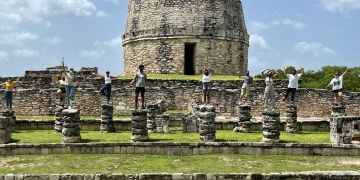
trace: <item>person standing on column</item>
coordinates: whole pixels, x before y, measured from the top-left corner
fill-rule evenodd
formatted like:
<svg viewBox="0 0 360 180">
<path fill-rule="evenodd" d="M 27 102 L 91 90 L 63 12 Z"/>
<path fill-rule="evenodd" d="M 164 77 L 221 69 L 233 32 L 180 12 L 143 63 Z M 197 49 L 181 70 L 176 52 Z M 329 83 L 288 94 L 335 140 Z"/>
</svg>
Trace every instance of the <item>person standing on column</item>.
<svg viewBox="0 0 360 180">
<path fill-rule="evenodd" d="M 65 87 L 65 77 L 63 77 L 57 78 L 59 77 L 55 75 L 52 79 L 52 80 L 54 84 L 58 84 L 59 88 L 56 93 L 56 94 L 60 100 L 60 106 L 63 106 L 64 108 L 65 94 L 66 94 Z"/>
<path fill-rule="evenodd" d="M 244 80 L 244 82 L 241 89 L 240 102 L 243 100 L 244 97 L 245 101 L 245 102 L 249 100 L 248 99 L 250 91 L 250 87 L 253 83 L 253 78 L 254 77 L 250 76 L 250 72 L 248 71 L 247 70 L 246 76 L 242 76 L 242 77 Z"/>
<path fill-rule="evenodd" d="M 13 91 L 15 90 L 15 84 L 12 80 L 11 78 L 7 78 L 9 79 L 4 83 L 0 84 L 2 86 L 5 88 L 5 97 L 7 110 L 10 111 L 12 110 Z"/>
<path fill-rule="evenodd" d="M 62 58 L 62 66 L 65 79 L 65 88 L 67 101 L 68 105 L 68 109 L 71 109 L 73 105 L 74 95 L 74 69 L 71 68 L 70 71 L 67 71 L 64 64 L 64 58 Z"/>
<path fill-rule="evenodd" d="M 107 101 L 108 105 L 110 103 L 111 95 L 112 84 L 110 83 L 112 83 L 111 80 L 110 73 L 108 70 L 106 73 L 105 79 L 105 83 L 102 87 L 100 91 L 101 94 L 107 97 Z"/>
<path fill-rule="evenodd" d="M 275 92 L 273 79 L 276 75 L 277 77 L 277 72 L 273 70 L 267 69 L 261 72 L 261 73 L 264 79 L 266 76 L 265 83 L 266 84 L 264 96 L 265 100 L 265 111 L 266 109 L 270 110 L 274 110 L 275 108 Z"/>
<path fill-rule="evenodd" d="M 144 104 L 145 98 L 145 86 L 147 83 L 147 76 L 144 70 L 144 65 L 140 65 L 139 68 L 139 72 L 136 73 L 134 78 L 131 82 L 130 84 L 132 85 L 135 81 L 136 82 L 135 97 L 135 109 L 138 109 L 138 99 L 140 93 L 141 95 L 142 100 L 141 98 L 142 109 L 145 109 L 145 102 Z"/>
<path fill-rule="evenodd" d="M 206 69 L 201 71 L 202 75 L 203 89 L 204 94 L 203 95 L 203 100 L 205 104 L 211 103 L 210 102 L 210 96 L 211 82 L 211 78 L 213 71 L 210 69 Z"/>
<path fill-rule="evenodd" d="M 286 74 L 286 71 L 287 67 L 285 67 L 284 70 L 284 75 L 285 73 L 289 80 L 289 82 L 285 97 L 284 96 L 283 101 L 287 100 L 289 93 L 291 93 L 291 101 L 293 102 L 295 99 L 295 95 L 297 90 L 299 86 L 298 80 L 299 81 L 300 77 L 301 78 L 304 73 L 304 69 L 305 68 L 301 67 L 301 73 L 298 73 L 297 75 L 295 68 L 294 71 L 293 69 L 291 74 Z"/>
<path fill-rule="evenodd" d="M 334 95 L 335 102 L 339 105 L 342 101 L 342 95 L 343 79 L 344 75 L 348 72 L 349 68 L 348 67 L 342 75 L 339 74 L 339 72 L 336 72 L 335 76 L 331 81 L 326 87 L 327 88 L 332 85 L 332 88 Z"/>
</svg>

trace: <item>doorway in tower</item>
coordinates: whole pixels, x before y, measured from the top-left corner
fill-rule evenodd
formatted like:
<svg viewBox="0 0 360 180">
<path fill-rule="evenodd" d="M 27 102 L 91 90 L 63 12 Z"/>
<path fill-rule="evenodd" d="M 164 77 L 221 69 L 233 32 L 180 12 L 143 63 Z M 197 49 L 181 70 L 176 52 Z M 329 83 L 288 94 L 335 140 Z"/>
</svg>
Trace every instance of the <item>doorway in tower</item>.
<svg viewBox="0 0 360 180">
<path fill-rule="evenodd" d="M 195 52 L 196 44 L 194 43 L 186 43 L 185 46 L 184 65 L 184 74 L 187 75 L 195 75 Z"/>
</svg>

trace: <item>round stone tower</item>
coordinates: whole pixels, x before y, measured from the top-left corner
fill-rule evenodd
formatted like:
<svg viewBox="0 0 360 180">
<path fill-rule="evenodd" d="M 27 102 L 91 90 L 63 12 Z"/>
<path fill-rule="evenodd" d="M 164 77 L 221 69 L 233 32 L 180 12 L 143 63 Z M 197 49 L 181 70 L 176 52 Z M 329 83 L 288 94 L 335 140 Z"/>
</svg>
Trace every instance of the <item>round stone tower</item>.
<svg viewBox="0 0 360 180">
<path fill-rule="evenodd" d="M 142 64 L 146 66 L 146 72 L 153 74 L 184 74 L 188 75 L 199 74 L 200 69 L 209 68 L 214 70 L 216 74 L 227 75 L 236 75 L 243 74 L 247 71 L 248 65 L 248 56 L 249 36 L 247 33 L 241 1 L 239 0 L 129 0 L 128 16 L 125 33 L 123 39 L 125 74 L 132 75 L 138 70 L 138 66 Z"/>
</svg>

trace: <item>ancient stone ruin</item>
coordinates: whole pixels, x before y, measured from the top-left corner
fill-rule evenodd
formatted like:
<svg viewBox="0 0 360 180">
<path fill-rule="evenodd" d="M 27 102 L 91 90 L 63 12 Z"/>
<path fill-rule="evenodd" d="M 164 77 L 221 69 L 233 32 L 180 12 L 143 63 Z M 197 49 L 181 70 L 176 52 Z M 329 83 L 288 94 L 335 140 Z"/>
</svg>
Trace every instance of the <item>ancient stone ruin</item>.
<svg viewBox="0 0 360 180">
<path fill-rule="evenodd" d="M 62 132 L 63 126 L 63 116 L 62 112 L 64 109 L 64 107 L 62 106 L 57 105 L 55 109 L 55 123 L 54 128 L 56 132 Z"/>
<path fill-rule="evenodd" d="M 262 123 L 263 123 L 262 128 L 263 126 L 263 137 L 262 141 L 266 143 L 278 143 L 280 140 L 280 117 L 280 112 L 268 110 L 263 112 Z"/>
<path fill-rule="evenodd" d="M 101 107 L 102 107 L 101 116 L 102 119 L 100 123 L 100 132 L 103 133 L 110 133 L 115 132 L 115 128 L 113 122 L 113 106 L 108 104 L 102 104 Z"/>
<path fill-rule="evenodd" d="M 336 106 L 332 106 L 332 110 L 331 115 L 333 117 L 346 116 L 346 106 L 342 105 L 334 105 Z"/>
<path fill-rule="evenodd" d="M 289 133 L 297 133 L 299 130 L 299 124 L 297 120 L 297 105 L 294 103 L 290 103 L 287 105 L 286 116 L 286 132 Z"/>
<path fill-rule="evenodd" d="M 79 143 L 81 142 L 80 129 L 79 122 L 80 124 L 80 111 L 76 109 L 66 109 L 62 111 L 63 117 L 63 121 L 62 138 L 62 142 L 65 143 Z"/>
<path fill-rule="evenodd" d="M 340 116 L 338 117 L 332 117 L 330 120 L 330 139 L 331 143 L 338 144 L 351 144 L 353 140 L 353 136 L 354 122 L 360 119 L 357 117 L 352 117 Z"/>
<path fill-rule="evenodd" d="M 148 132 L 147 127 L 147 111 L 145 110 L 134 110 L 132 113 L 133 117 L 132 118 L 132 134 L 131 141 L 134 142 L 145 142 L 149 140 Z"/>
<path fill-rule="evenodd" d="M 249 36 L 247 32 L 245 22 L 241 1 L 237 0 L 200 1 L 190 0 L 154 1 L 152 0 L 130 0 L 129 3 L 128 15 L 125 32 L 122 37 L 123 41 L 125 72 L 126 75 L 132 75 L 137 71 L 137 67 L 141 64 L 145 65 L 148 72 L 154 74 L 185 74 L 189 75 L 198 73 L 204 67 L 216 69 L 217 74 L 236 75 L 243 74 L 247 71 L 248 63 L 248 56 Z"/>
<path fill-rule="evenodd" d="M 200 105 L 199 107 L 199 111 L 198 115 L 200 119 L 199 125 L 199 129 L 200 139 L 202 142 L 215 142 L 216 138 L 215 118 L 216 116 L 215 110 L 214 106 L 210 105 Z"/>
<path fill-rule="evenodd" d="M 147 106 L 148 111 L 147 118 L 147 128 L 149 133 L 157 132 L 156 131 L 156 122 L 157 112 L 158 106 L 154 104 L 150 105 Z"/>
<path fill-rule="evenodd" d="M 188 107 L 189 113 L 185 114 L 182 118 L 182 132 L 185 133 L 198 133 L 199 131 L 199 122 L 200 120 L 198 114 L 200 109 L 199 106 L 199 102 L 191 101 L 192 102 L 188 103 Z"/>
<path fill-rule="evenodd" d="M 251 106 L 244 104 L 246 105 L 240 105 L 239 108 L 239 119 L 238 126 L 234 128 L 233 132 L 245 132 L 247 133 L 251 131 L 251 117 L 252 119 L 251 112 Z"/>
<path fill-rule="evenodd" d="M 156 120 L 156 132 L 159 133 L 168 133 L 170 132 L 169 128 L 169 124 L 170 118 L 169 114 L 160 114 L 162 115 L 157 115 Z"/>
<path fill-rule="evenodd" d="M 0 116 L 0 144 L 5 144 L 11 142 L 12 138 L 12 132 L 14 128 L 15 125 L 14 116 L 15 118 L 14 111 L 6 111 L 2 113 L 2 116 Z"/>
</svg>

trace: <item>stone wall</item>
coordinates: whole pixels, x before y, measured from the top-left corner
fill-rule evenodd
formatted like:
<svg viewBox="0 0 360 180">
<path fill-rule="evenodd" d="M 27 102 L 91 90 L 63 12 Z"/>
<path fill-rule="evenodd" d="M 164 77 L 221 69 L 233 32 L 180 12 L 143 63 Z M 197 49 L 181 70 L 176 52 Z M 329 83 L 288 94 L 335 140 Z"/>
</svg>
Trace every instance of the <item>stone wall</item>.
<svg viewBox="0 0 360 180">
<path fill-rule="evenodd" d="M 291 173 L 286 173 L 257 174 L 242 174 L 238 173 L 224 174 L 200 174 L 202 173 L 190 174 L 178 173 L 174 174 L 164 173 L 152 173 L 130 174 L 67 174 L 44 174 L 40 175 L 28 174 L 0 174 L 0 179 L 9 180 L 19 179 L 46 180 L 112 180 L 156 180 L 154 179 L 161 180 L 220 180 L 224 179 L 229 180 L 261 180 L 278 179 L 285 180 L 304 179 L 308 180 L 312 179 L 321 180 L 347 180 L 351 179 L 354 180 L 360 178 L 360 172 L 303 172 Z"/>
<path fill-rule="evenodd" d="M 57 100 L 54 95 L 57 89 L 51 83 L 51 77 L 38 77 L 30 78 L 26 77 L 20 79 L 17 90 L 14 94 L 14 109 L 17 114 L 34 115 L 50 115 L 54 114 L 54 110 Z M 187 109 L 190 99 L 202 99 L 202 85 L 200 81 L 184 80 L 150 80 L 146 93 L 146 100 L 147 104 L 158 100 L 163 99 L 168 109 Z M 100 115 L 101 107 L 101 102 L 105 100 L 98 92 L 103 82 L 103 78 L 91 78 L 84 76 L 77 77 L 78 83 L 75 95 L 75 107 L 79 109 L 82 115 Z M 332 101 L 332 92 L 328 90 L 300 89 L 298 95 L 298 117 L 330 117 Z M 211 100 L 216 109 L 217 113 L 237 116 L 239 111 L 238 104 L 240 89 L 242 81 L 214 81 L 211 93 Z M 134 87 L 129 85 L 130 80 L 125 80 L 117 79 L 113 81 L 113 93 L 114 115 L 125 114 L 130 114 L 131 110 L 134 106 Z M 252 117 L 260 117 L 263 110 L 263 94 L 265 85 L 263 81 L 256 81 L 256 88 L 252 88 L 250 96 L 252 100 Z M 344 92 L 344 99 L 347 107 L 346 114 L 350 116 L 360 116 L 360 93 L 356 93 Z M 286 103 L 280 100 L 285 92 L 287 83 L 286 81 L 275 81 L 277 94 L 277 104 L 281 113 L 281 116 L 285 116 L 286 110 Z M 4 110 L 5 106 L 4 96 L 0 96 L 0 110 Z M 4 82 L 5 78 L 2 78 L 0 82 Z M 0 94 L 5 93 L 1 89 Z"/>
<path fill-rule="evenodd" d="M 195 1 L 193 0 L 177 0 L 167 1 L 145 0 L 140 1 L 136 0 L 130 0 L 126 28 L 123 38 L 124 55 L 125 63 L 125 75 L 132 75 L 137 71 L 137 67 L 141 64 L 145 64 L 149 73 L 174 74 L 184 74 L 184 52 L 186 43 L 196 44 L 195 49 L 194 67 L 196 73 L 203 68 L 209 68 L 216 69 L 218 74 L 229 74 L 233 75 L 244 74 L 247 69 L 248 57 L 249 36 L 247 32 L 241 2 L 240 0 Z"/>
</svg>

